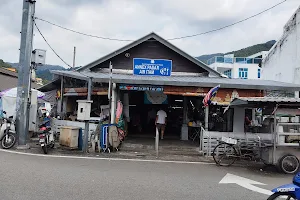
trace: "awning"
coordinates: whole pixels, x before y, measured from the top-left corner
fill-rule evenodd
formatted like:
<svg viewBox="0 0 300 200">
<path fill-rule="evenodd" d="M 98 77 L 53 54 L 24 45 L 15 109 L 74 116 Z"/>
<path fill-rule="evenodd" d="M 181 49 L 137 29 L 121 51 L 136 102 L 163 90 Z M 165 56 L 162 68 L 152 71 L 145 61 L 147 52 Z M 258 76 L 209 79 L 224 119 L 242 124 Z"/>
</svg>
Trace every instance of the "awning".
<svg viewBox="0 0 300 200">
<path fill-rule="evenodd" d="M 282 107 L 299 107 L 300 109 L 300 98 L 296 98 L 278 97 L 250 97 L 252 98 L 238 97 L 240 98 L 236 98 L 230 103 L 230 107 L 234 107 L 235 106 L 252 108 L 267 107 L 273 107 L 277 105 L 281 106 Z"/>
<path fill-rule="evenodd" d="M 271 90 L 300 91 L 300 85 L 267 80 L 236 79 L 222 78 L 217 77 L 193 76 L 172 76 L 168 77 L 152 76 L 140 76 L 129 74 L 113 74 L 112 78 L 114 83 L 134 84 L 138 84 L 168 86 L 185 86 L 192 87 L 190 86 L 199 87 L 207 87 L 209 88 L 214 87 L 217 85 L 221 85 L 221 88 L 251 89 L 260 90 L 264 90 L 266 89 Z M 71 71 L 55 70 L 50 72 L 57 75 L 69 77 L 83 80 L 87 80 L 92 77 L 93 82 L 98 82 L 107 83 L 109 80 L 109 74 L 105 73 L 85 71 L 81 72 L 75 71 Z"/>
</svg>

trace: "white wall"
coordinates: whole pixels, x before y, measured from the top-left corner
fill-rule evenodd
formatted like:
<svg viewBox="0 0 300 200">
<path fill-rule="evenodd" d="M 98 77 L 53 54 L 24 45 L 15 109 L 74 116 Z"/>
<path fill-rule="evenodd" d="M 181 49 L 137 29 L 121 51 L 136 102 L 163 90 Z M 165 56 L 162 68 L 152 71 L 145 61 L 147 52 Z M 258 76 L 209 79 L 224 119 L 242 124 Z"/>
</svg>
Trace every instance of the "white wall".
<svg viewBox="0 0 300 200">
<path fill-rule="evenodd" d="M 221 73 L 225 73 L 223 72 L 230 69 L 232 69 L 232 78 L 239 78 L 239 68 L 248 68 L 248 79 L 258 79 L 258 69 L 261 68 L 257 65 L 259 64 L 252 64 L 234 63 L 233 64 L 227 63 L 214 63 L 210 65 L 209 65 L 212 69 L 216 70 Z M 262 78 L 262 73 L 261 76 Z"/>
<path fill-rule="evenodd" d="M 300 6 L 295 14 L 291 18 L 287 23 L 284 28 L 284 32 L 282 37 L 273 47 L 269 52 L 268 56 L 263 60 L 262 67 L 263 79 L 269 80 L 273 80 L 285 82 L 294 83 L 300 84 L 300 69 L 299 71 L 300 65 Z"/>
<path fill-rule="evenodd" d="M 234 65 L 232 73 L 232 78 L 239 78 L 239 68 L 248 68 L 248 79 L 258 79 L 258 71 L 259 67 L 258 64 L 247 64 L 237 63 L 232 64 Z"/>
<path fill-rule="evenodd" d="M 245 108 L 243 108 L 235 107 L 234 110 L 233 128 L 233 132 L 243 133 L 244 131 L 244 126 L 245 112 Z"/>
<path fill-rule="evenodd" d="M 229 63 L 216 63 L 218 62 L 214 63 L 210 65 L 209 65 L 212 69 L 223 68 L 225 69 L 223 70 L 232 69 L 233 68 L 233 64 Z"/>
</svg>

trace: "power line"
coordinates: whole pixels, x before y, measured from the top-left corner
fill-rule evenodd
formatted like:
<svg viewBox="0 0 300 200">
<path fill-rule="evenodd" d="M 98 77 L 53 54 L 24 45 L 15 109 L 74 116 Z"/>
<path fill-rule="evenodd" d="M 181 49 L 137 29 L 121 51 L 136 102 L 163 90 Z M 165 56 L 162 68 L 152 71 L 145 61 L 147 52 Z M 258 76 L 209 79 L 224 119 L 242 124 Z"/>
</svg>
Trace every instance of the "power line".
<svg viewBox="0 0 300 200">
<path fill-rule="evenodd" d="M 69 67 L 72 68 L 72 66 L 70 65 L 58 55 L 58 54 L 51 46 L 47 40 L 41 32 L 36 23 L 34 21 L 34 24 L 37 29 L 39 33 L 42 37 L 46 43 L 56 56 L 64 63 Z"/>
<path fill-rule="evenodd" d="M 230 27 L 248 20 L 260 15 L 282 4 L 288 0 L 284 0 L 284 1 L 278 3 L 256 14 L 241 20 L 236 22 L 219 28 L 204 32 L 195 34 L 172 38 L 166 39 L 169 40 L 175 40 L 189 38 L 198 36 L 203 35 L 214 32 Z M 54 23 L 47 20 L 36 17 L 34 18 L 36 19 L 47 23 L 65 30 L 69 31 L 82 35 L 95 38 L 106 40 L 119 41 L 133 41 L 135 40 L 123 39 L 114 38 L 99 36 L 93 35 L 81 32 L 71 29 L 70 29 Z"/>
<path fill-rule="evenodd" d="M 35 18 L 35 19 L 45 22 L 52 25 L 68 31 L 69 31 L 82 35 L 95 38 L 106 40 L 121 41 L 132 41 L 134 40 L 121 39 L 113 38 L 98 36 L 85 33 L 74 30 L 58 25 L 47 20 L 36 17 Z"/>
<path fill-rule="evenodd" d="M 258 13 L 249 17 L 236 22 L 222 27 L 220 28 L 215 29 L 208 31 L 196 34 L 190 35 L 179 37 L 168 39 L 169 40 L 174 40 L 188 38 L 197 36 L 206 34 L 218 31 L 235 25 L 243 22 L 255 17 L 264 13 L 282 4 L 288 0 L 285 0 L 281 2 L 277 4 L 276 4 L 273 6 Z"/>
</svg>

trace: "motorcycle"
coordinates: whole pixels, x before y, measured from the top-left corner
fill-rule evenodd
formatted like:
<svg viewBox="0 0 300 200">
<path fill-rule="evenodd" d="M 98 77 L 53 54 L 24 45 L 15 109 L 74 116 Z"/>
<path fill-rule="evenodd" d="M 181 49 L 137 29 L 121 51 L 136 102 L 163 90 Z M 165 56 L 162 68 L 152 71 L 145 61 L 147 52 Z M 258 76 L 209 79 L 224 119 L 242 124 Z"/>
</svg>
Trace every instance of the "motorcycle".
<svg viewBox="0 0 300 200">
<path fill-rule="evenodd" d="M 293 183 L 280 186 L 272 190 L 272 192 L 275 192 L 267 199 L 270 200 L 280 199 L 293 200 L 300 200 L 300 172 L 299 172 L 294 176 L 293 181 Z"/>
<path fill-rule="evenodd" d="M 55 144 L 55 141 L 54 134 L 51 130 L 51 127 L 47 126 L 49 122 L 50 121 L 44 121 L 39 127 L 39 142 L 41 146 L 44 153 L 45 154 L 47 154 L 49 148 L 54 148 Z"/>
<path fill-rule="evenodd" d="M 9 116 L 11 117 L 4 117 L 3 120 L 3 124 L 1 125 L 0 134 L 0 143 L 2 148 L 4 149 L 8 149 L 12 148 L 15 144 L 17 139 L 16 135 L 16 131 L 15 124 L 13 120 L 13 116 Z M 6 114 L 5 110 L 4 112 L 3 110 L 3 114 Z"/>
</svg>

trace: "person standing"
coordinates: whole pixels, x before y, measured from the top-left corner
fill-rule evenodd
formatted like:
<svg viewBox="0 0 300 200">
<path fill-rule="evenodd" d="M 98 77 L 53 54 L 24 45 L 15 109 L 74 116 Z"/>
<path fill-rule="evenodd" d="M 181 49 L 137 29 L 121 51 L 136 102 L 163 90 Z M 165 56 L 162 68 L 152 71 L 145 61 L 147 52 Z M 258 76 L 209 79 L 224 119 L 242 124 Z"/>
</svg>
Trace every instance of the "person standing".
<svg viewBox="0 0 300 200">
<path fill-rule="evenodd" d="M 161 135 L 161 139 L 165 138 L 164 137 L 165 128 L 167 123 L 167 115 L 165 111 L 161 109 L 157 112 L 157 114 L 155 122 L 156 127 L 160 133 Z"/>
</svg>

